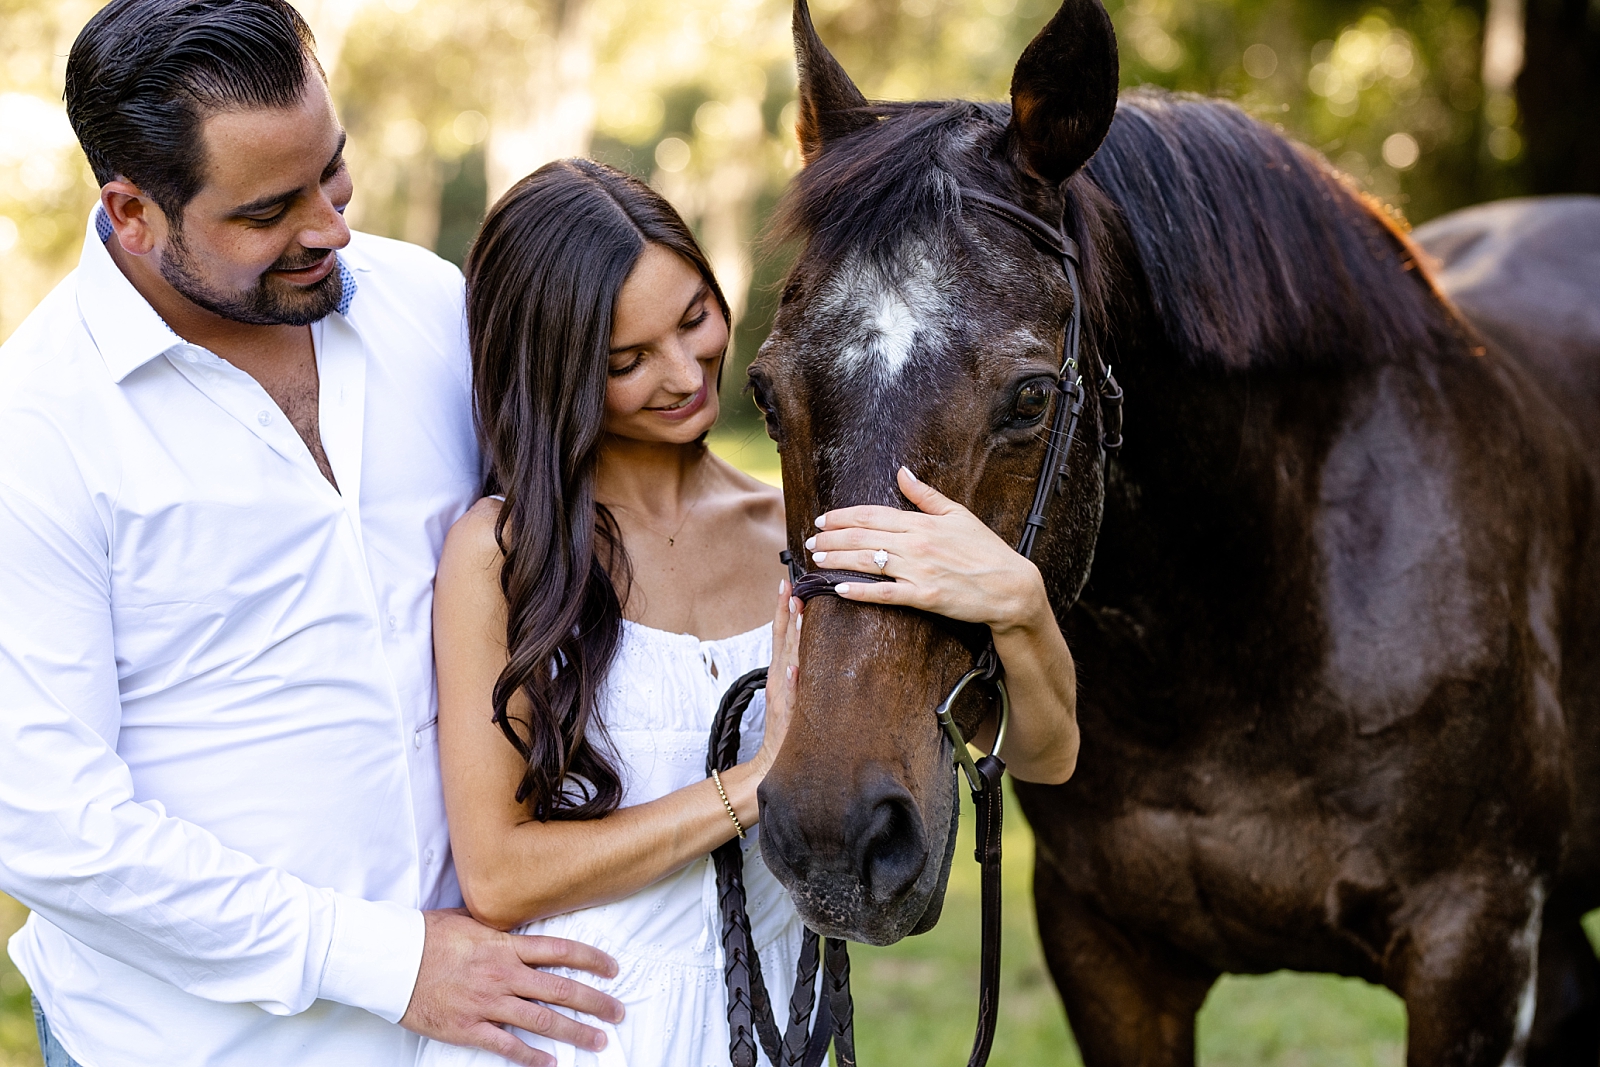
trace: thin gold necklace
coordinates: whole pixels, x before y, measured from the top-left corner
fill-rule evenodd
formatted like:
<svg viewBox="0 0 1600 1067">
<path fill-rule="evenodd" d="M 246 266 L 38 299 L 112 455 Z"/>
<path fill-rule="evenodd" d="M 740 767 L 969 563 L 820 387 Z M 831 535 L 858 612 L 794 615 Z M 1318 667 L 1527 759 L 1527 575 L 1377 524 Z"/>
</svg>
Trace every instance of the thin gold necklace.
<svg viewBox="0 0 1600 1067">
<path fill-rule="evenodd" d="M 696 497 L 691 501 L 678 525 L 670 535 L 643 519 L 636 509 L 622 505 L 623 509 L 634 513 L 637 521 L 649 530 L 659 536 L 664 536 L 669 547 L 674 547 L 676 538 L 690 519 L 701 498 Z M 698 465 L 690 476 L 698 474 L 700 469 Z M 704 464 L 706 460 L 703 455 L 697 464 Z"/>
</svg>

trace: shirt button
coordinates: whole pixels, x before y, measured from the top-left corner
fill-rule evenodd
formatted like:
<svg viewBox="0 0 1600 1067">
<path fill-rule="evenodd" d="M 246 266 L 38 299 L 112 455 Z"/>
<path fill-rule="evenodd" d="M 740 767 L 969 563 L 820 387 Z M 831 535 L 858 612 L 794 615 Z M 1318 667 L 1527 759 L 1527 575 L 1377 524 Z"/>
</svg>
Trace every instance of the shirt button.
<svg viewBox="0 0 1600 1067">
<path fill-rule="evenodd" d="M 391 614 L 387 618 L 388 627 L 392 630 L 396 630 L 398 627 L 398 619 L 396 615 Z"/>
<path fill-rule="evenodd" d="M 423 746 L 423 739 L 421 731 L 419 730 L 414 733 L 414 747 L 420 750 Z"/>
<path fill-rule="evenodd" d="M 424 854 L 423 860 L 425 865 L 432 865 L 435 858 L 435 854 L 433 850 L 429 848 Z"/>
<path fill-rule="evenodd" d="M 258 413 L 257 418 L 259 425 L 266 426 L 270 423 L 271 419 L 270 413 L 264 410 Z"/>
</svg>

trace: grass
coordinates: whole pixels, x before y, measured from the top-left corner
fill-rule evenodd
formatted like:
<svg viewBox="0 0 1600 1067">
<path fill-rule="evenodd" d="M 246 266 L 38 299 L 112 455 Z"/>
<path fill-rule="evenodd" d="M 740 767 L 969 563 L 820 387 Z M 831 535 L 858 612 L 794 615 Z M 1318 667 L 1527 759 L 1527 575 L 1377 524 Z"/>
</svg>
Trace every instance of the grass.
<svg viewBox="0 0 1600 1067">
<path fill-rule="evenodd" d="M 973 1033 L 979 957 L 979 883 L 969 809 L 965 812 L 943 916 L 936 930 L 886 948 L 852 946 L 859 1060 L 869 1067 L 964 1064 Z M 1281 972 L 1261 977 L 1227 976 L 1216 985 L 1199 1017 L 1197 1042 L 1201 1067 L 1397 1067 L 1403 1062 L 1406 1023 L 1403 1005 L 1393 994 L 1355 979 Z M 1005 841 L 1004 944 L 1000 1019 L 991 1061 L 992 1067 L 1078 1067 L 1081 1063 L 1044 964 L 1034 925 L 1030 887 L 1033 840 L 1010 799 Z M 26 984 L 7 958 L 0 954 L 0 1067 L 40 1066 Z M 776 450 L 760 428 L 720 430 L 709 439 L 713 451 L 772 485 L 781 485 Z M 26 913 L 16 902 L 0 895 L 0 941 L 21 925 Z M 1600 910 L 1586 917 L 1586 929 L 1600 952 Z"/>
<path fill-rule="evenodd" d="M 707 443 L 713 452 L 725 460 L 768 484 L 781 487 L 780 463 L 776 447 L 759 424 L 740 423 L 720 425 L 710 436 Z"/>
<path fill-rule="evenodd" d="M 41 1067 L 42 1062 L 39 1054 L 28 989 L 22 977 L 4 952 L 0 952 L 0 1067 Z M 22 925 L 27 913 L 21 906 L 8 897 L 0 894 L 0 947 Z"/>
</svg>

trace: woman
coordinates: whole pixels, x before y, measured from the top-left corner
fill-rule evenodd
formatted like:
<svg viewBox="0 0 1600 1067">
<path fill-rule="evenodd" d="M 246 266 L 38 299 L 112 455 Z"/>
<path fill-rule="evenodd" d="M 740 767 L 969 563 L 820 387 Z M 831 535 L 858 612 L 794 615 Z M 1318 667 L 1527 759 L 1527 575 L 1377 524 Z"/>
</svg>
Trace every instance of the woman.
<svg viewBox="0 0 1600 1067">
<path fill-rule="evenodd" d="M 627 1007 L 619 1025 L 588 1018 L 605 1036 L 585 1049 L 516 1034 L 566 1064 L 725 1064 L 728 1048 L 712 850 L 744 831 L 749 918 L 775 1003 L 786 1003 L 802 927 L 756 848 L 757 788 L 784 740 L 802 617 L 777 559 L 786 537 L 781 495 L 716 458 L 702 443 L 718 417 L 718 383 L 729 337 L 730 313 L 703 254 L 673 208 L 641 182 L 595 162 L 572 160 L 547 165 L 514 188 L 490 211 L 467 264 L 469 329 L 489 493 L 449 533 L 438 575 L 435 614 L 442 771 L 456 867 L 467 906 L 484 923 L 596 944 L 619 961 L 618 977 L 594 983 Z M 982 602 L 980 583 L 1010 582 L 1009 611 L 999 630 L 1047 634 L 1016 654 L 1025 692 L 1050 696 L 1018 703 L 1005 755 L 1023 776 L 1065 779 L 1076 753 L 1070 660 L 1033 567 L 959 507 L 903 474 L 908 495 L 939 514 L 927 520 L 933 581 L 904 584 L 908 603 L 938 584 L 941 603 Z M 702 777 L 709 729 L 721 692 L 739 676 L 771 661 L 773 684 L 749 708 L 740 764 L 712 781 Z M 499 1064 L 491 1053 L 426 1044 L 418 1062 L 434 1067 Z M 853 508 L 861 527 L 906 513 Z M 838 522 L 821 537 L 848 538 L 853 530 Z"/>
</svg>

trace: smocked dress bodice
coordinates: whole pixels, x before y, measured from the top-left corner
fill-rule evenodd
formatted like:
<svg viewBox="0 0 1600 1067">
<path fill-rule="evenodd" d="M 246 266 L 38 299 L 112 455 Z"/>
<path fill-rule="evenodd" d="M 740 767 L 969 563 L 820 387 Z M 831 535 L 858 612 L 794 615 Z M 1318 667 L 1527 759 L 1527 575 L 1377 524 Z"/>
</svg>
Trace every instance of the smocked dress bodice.
<svg viewBox="0 0 1600 1067">
<path fill-rule="evenodd" d="M 609 980 L 578 972 L 562 972 L 622 1000 L 627 1011 L 623 1023 L 614 1025 L 582 1017 L 608 1034 L 608 1046 L 597 1054 L 514 1030 L 522 1040 L 555 1056 L 560 1067 L 724 1067 L 728 1062 L 726 1003 L 714 867 L 708 855 L 627 898 L 526 924 L 515 932 L 561 937 L 594 945 L 617 959 L 620 974 Z M 645 803 L 703 780 L 710 727 L 723 692 L 740 676 L 771 661 L 770 626 L 712 642 L 624 621 L 620 643 L 596 703 L 601 723 L 592 738 L 610 748 L 622 779 L 624 807 Z M 774 1004 L 787 1003 L 803 927 L 786 893 L 763 864 L 754 827 L 743 842 L 745 887 L 753 935 Z M 417 1060 L 419 1067 L 499 1067 L 509 1061 L 482 1051 L 425 1042 Z M 758 693 L 745 714 L 740 761 L 751 759 L 763 739 L 765 696 Z"/>
</svg>

